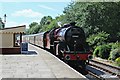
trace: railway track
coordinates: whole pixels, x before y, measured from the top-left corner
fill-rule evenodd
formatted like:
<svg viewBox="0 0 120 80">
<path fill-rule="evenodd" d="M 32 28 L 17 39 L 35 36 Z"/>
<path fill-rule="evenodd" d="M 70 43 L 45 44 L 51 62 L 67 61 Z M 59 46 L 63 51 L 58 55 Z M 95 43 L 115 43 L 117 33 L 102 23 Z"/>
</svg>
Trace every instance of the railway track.
<svg viewBox="0 0 120 80">
<path fill-rule="evenodd" d="M 95 80 L 93 79 L 102 80 L 102 78 L 93 72 L 89 70 L 88 71 L 88 75 L 86 77 L 91 80 L 91 79 Z M 88 76 L 89 74 L 89 78 Z M 91 77 L 92 75 L 92 79 Z"/>
<path fill-rule="evenodd" d="M 113 78 L 117 78 L 120 79 L 120 68 L 119 67 L 116 67 L 104 63 L 93 60 L 90 61 L 89 66 L 90 66 L 97 69 L 97 70 L 100 70 L 102 75 L 102 77 L 104 75 L 104 76 L 109 76 L 111 78 L 111 75 Z M 103 74 L 102 71 L 104 72 Z M 90 70 L 88 70 L 89 72 Z M 112 74 L 110 75 L 110 74 Z M 91 72 L 92 72 L 92 71 Z M 94 74 L 94 73 L 93 73 Z M 105 74 L 104 74 L 105 73 Z M 100 77 L 101 78 L 101 77 Z"/>
<path fill-rule="evenodd" d="M 99 62 L 95 60 L 91 60 L 90 62 L 92 62 L 104 65 L 112 68 L 120 71 L 120 67 L 118 67 L 110 65 L 100 62 Z"/>
<path fill-rule="evenodd" d="M 98 69 L 103 70 L 103 71 L 109 72 L 110 74 L 112 74 L 112 75 L 117 75 L 120 78 L 120 74 L 117 73 L 114 73 L 114 72 L 120 72 L 120 68 L 115 67 L 116 70 L 119 70 L 119 71 L 110 71 L 111 69 L 109 70 L 104 69 L 103 67 L 100 66 L 99 65 L 104 65 L 104 67 L 106 67 L 107 68 L 109 66 L 111 67 L 112 66 L 92 60 L 90 62 L 89 66 L 94 66 L 95 69 L 98 70 Z M 96 71 L 94 71 L 94 69 L 92 70 L 91 69 L 87 69 L 88 72 L 88 75 L 90 75 L 90 77 L 93 77 L 90 80 L 105 80 L 104 77 L 102 77 L 99 75 L 97 73 Z M 77 71 L 81 73 L 79 70 L 79 69 L 76 69 Z M 41 48 L 40 46 L 37 46 L 37 47 L 40 47 Z M 114 68 L 113 65 L 112 68 Z M 97 67 L 98 69 L 96 69 Z M 49 51 L 49 50 L 46 50 Z M 74 69 L 75 69 L 73 66 Z M 98 64 L 100 64 L 98 65 Z M 36 45 L 35 45 L 36 46 Z M 72 67 L 72 66 L 71 66 Z M 80 69 L 81 70 L 81 69 Z M 99 72 L 98 73 L 99 73 Z"/>
</svg>

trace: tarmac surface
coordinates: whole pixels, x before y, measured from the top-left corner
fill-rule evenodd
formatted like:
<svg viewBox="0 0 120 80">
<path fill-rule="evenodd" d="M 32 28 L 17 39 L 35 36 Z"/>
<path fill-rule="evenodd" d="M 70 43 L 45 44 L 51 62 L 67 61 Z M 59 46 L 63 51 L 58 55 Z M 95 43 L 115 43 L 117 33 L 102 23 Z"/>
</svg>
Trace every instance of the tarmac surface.
<svg viewBox="0 0 120 80">
<path fill-rule="evenodd" d="M 50 53 L 44 50 L 30 44 L 29 45 L 29 52 L 25 53 L 26 54 L 10 55 L 0 55 L 0 77 L 3 78 L 63 78 L 61 79 L 70 78 L 74 78 L 73 80 L 76 78 L 77 79 L 86 79 L 86 77 L 76 71 L 66 64 L 64 63 L 60 60 Z M 33 54 L 28 54 L 31 52 Z"/>
</svg>

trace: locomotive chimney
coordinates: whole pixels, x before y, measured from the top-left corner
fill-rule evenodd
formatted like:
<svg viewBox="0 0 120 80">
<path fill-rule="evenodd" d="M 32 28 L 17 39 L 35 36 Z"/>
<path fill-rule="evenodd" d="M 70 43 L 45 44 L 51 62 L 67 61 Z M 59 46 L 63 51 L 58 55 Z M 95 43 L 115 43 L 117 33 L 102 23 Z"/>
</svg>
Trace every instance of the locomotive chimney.
<svg viewBox="0 0 120 80">
<path fill-rule="evenodd" d="M 75 26 L 76 22 L 71 22 L 70 24 L 71 26 Z"/>
</svg>

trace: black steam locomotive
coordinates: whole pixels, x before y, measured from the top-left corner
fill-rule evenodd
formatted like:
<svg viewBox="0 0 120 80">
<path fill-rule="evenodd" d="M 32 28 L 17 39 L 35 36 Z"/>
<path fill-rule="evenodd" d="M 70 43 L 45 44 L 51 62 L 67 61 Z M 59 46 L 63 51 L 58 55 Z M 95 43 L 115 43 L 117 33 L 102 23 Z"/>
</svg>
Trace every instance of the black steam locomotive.
<svg viewBox="0 0 120 80">
<path fill-rule="evenodd" d="M 57 56 L 61 59 L 68 63 L 73 65 L 80 66 L 83 68 L 85 68 L 86 64 L 92 56 L 90 55 L 92 54 L 86 41 L 85 33 L 84 33 L 83 29 L 77 26 L 75 26 L 75 23 L 69 23 L 71 24 L 67 24 L 62 27 L 56 28 L 46 32 L 30 35 L 27 35 L 23 36 L 23 41 L 29 42 L 31 43 L 39 46 L 50 50 L 53 54 Z"/>
</svg>

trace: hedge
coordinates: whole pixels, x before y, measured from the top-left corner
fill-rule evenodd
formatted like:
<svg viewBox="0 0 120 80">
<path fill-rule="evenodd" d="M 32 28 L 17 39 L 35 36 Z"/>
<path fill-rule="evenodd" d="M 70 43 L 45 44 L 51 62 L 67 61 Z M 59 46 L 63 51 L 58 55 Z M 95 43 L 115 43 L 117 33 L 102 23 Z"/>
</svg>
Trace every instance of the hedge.
<svg viewBox="0 0 120 80">
<path fill-rule="evenodd" d="M 113 60 L 113 61 L 119 57 L 120 57 L 120 48 L 119 48 L 112 50 L 110 53 L 109 60 Z"/>
<path fill-rule="evenodd" d="M 104 59 L 108 59 L 109 57 L 110 52 L 111 50 L 111 46 L 109 45 L 104 44 L 104 45 L 97 46 L 93 53 L 94 56 L 100 57 Z"/>
</svg>

